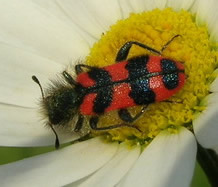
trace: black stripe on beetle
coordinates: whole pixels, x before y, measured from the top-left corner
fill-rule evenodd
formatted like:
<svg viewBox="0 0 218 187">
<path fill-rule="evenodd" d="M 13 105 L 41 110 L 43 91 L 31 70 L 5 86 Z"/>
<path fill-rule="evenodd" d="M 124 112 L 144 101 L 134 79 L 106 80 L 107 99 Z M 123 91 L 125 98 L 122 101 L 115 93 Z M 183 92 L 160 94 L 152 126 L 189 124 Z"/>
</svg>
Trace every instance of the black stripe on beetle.
<svg viewBox="0 0 218 187">
<path fill-rule="evenodd" d="M 162 59 L 161 62 L 162 71 L 163 75 L 163 82 L 166 88 L 170 90 L 176 88 L 178 86 L 179 82 L 178 67 L 177 69 L 176 63 L 169 59 Z"/>
<path fill-rule="evenodd" d="M 93 110 L 96 114 L 100 114 L 104 113 L 105 109 L 110 106 L 111 103 L 113 98 L 113 93 L 112 86 L 113 82 L 109 73 L 109 72 L 99 68 L 96 68 L 88 72 L 89 77 L 95 81 L 96 82 L 95 87 L 95 91 L 93 90 L 94 93 L 96 90 L 97 95 L 95 100 L 94 103 Z M 106 85 L 108 86 L 105 86 Z"/>
<path fill-rule="evenodd" d="M 125 68 L 128 70 L 129 76 L 129 82 L 131 86 L 131 90 L 132 89 L 129 95 L 134 101 L 137 105 L 145 105 L 151 103 L 155 101 L 155 94 L 149 87 L 149 79 L 147 78 L 143 78 L 148 75 L 149 75 L 149 73 L 146 67 L 149 60 L 149 56 L 145 55 L 147 56 L 141 56 L 133 58 L 128 60 L 128 63 Z"/>
</svg>

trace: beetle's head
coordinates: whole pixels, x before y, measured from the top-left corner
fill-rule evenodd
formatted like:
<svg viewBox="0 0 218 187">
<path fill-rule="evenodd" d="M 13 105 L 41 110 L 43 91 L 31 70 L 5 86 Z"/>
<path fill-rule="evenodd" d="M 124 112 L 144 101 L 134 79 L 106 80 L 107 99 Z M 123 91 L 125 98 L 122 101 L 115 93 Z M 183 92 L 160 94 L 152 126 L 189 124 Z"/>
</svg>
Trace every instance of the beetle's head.
<svg viewBox="0 0 218 187">
<path fill-rule="evenodd" d="M 49 121 L 52 125 L 64 125 L 68 123 L 74 116 L 76 111 L 78 108 L 78 96 L 74 89 L 75 88 L 66 88 L 64 87 L 57 90 L 53 90 L 49 95 L 44 98 L 42 102 L 43 104 L 43 109 L 44 109 Z"/>
<path fill-rule="evenodd" d="M 41 91 L 42 97 L 42 109 L 44 114 L 48 119 L 47 125 L 49 125 L 54 133 L 56 137 L 55 146 L 57 149 L 59 146 L 59 141 L 58 136 L 53 126 L 59 126 L 63 125 L 63 126 L 70 122 L 70 121 L 74 116 L 79 105 L 78 96 L 74 88 L 72 87 L 67 86 L 64 84 L 57 84 L 57 86 L 54 86 L 49 89 L 48 88 L 48 92 L 45 96 L 41 85 L 39 81 L 36 76 L 32 76 L 33 81 L 37 83 L 39 86 Z"/>
</svg>

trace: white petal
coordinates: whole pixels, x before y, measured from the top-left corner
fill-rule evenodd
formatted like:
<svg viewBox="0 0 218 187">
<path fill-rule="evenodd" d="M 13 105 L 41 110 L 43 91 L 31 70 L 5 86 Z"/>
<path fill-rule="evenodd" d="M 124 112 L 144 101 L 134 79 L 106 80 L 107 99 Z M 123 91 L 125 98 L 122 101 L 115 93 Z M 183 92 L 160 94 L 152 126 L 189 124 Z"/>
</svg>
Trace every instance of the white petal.
<svg viewBox="0 0 218 187">
<path fill-rule="evenodd" d="M 218 42 L 218 21 L 217 23 L 218 18 L 218 14 L 217 14 L 215 15 L 214 16 L 216 20 L 217 21 L 212 21 L 211 24 L 210 39 L 213 43 L 214 41 L 217 42 Z"/>
<path fill-rule="evenodd" d="M 41 7 L 45 9 L 49 12 L 56 16 L 57 18 L 62 20 L 66 22 L 66 21 L 70 21 L 70 19 L 69 18 L 61 8 L 57 2 L 56 0 L 30 0 Z"/>
<path fill-rule="evenodd" d="M 121 18 L 121 14 L 119 5 L 117 1 L 99 0 L 91 0 L 93 1 L 85 0 L 76 1 L 68 0 L 58 0 L 59 5 L 69 18 L 78 26 L 84 31 L 88 33 L 97 40 L 98 39 L 100 38 L 101 34 L 109 29 L 110 25 L 114 24 L 117 20 Z"/>
<path fill-rule="evenodd" d="M 134 13 L 142 12 L 146 10 L 144 9 L 148 6 L 145 5 L 147 5 L 146 0 L 128 0 L 130 4 L 130 7 L 132 7 Z M 151 1 L 147 1 L 150 2 L 151 5 L 153 3 Z"/>
<path fill-rule="evenodd" d="M 200 0 L 196 1 L 194 6 L 192 7 L 196 10 L 193 10 L 197 13 L 196 16 L 196 22 L 200 25 L 208 24 L 207 25 L 210 32 L 210 39 L 213 40 L 218 41 L 218 33 L 217 35 L 218 28 L 217 24 L 218 16 L 217 8 L 218 6 L 218 2 L 215 0 L 206 0 L 208 1 L 203 0 Z"/>
<path fill-rule="evenodd" d="M 212 83 L 210 86 L 210 91 L 213 92 L 218 92 L 218 78 L 216 78 Z M 216 72 L 218 73 L 217 69 Z"/>
<path fill-rule="evenodd" d="M 35 3 L 44 9 L 45 11 L 50 13 L 55 16 L 59 19 L 66 23 L 67 25 L 72 27 L 73 30 L 81 35 L 89 45 L 90 48 L 96 40 L 96 39 L 91 36 L 87 31 L 87 27 L 84 31 L 84 29 L 80 29 L 79 27 L 75 27 L 75 25 L 72 21 L 72 20 L 66 13 L 56 0 L 31 0 Z M 89 2 L 91 2 L 90 0 Z"/>
<path fill-rule="evenodd" d="M 188 187 L 190 184 L 194 170 L 197 147 L 195 139 L 192 133 L 185 128 L 181 128 L 178 134 L 171 134 L 166 131 L 160 133 L 148 146 L 141 155 L 136 163 L 133 168 L 121 182 L 122 183 L 118 186 L 129 187 L 135 186 L 140 187 L 148 186 L 155 187 Z"/>
<path fill-rule="evenodd" d="M 32 75 L 36 75 L 38 77 L 42 84 L 49 81 L 49 78 L 54 77 L 54 79 L 56 74 L 63 70 L 63 66 L 52 61 L 48 59 L 42 58 L 29 52 L 24 51 L 24 50 L 9 46 L 6 44 L 0 42 L 0 53 L 1 63 L 0 68 L 1 66 L 0 80 L 1 78 L 0 87 L 0 102 L 10 104 L 18 105 L 28 107 L 32 107 L 36 106 L 37 100 L 41 95 L 40 90 L 37 84 L 32 81 Z"/>
<path fill-rule="evenodd" d="M 218 143 L 218 108 L 217 104 L 211 104 L 200 114 L 193 120 L 193 126 L 195 135 L 198 141 L 202 146 L 207 148 L 211 148 L 217 145 Z"/>
<path fill-rule="evenodd" d="M 15 46 L 28 50 L 39 55 L 53 60 L 57 62 L 68 64 L 72 59 L 74 60 L 83 57 L 87 54 L 89 50 L 88 43 L 83 40 L 79 33 L 75 31 L 77 26 L 72 27 L 72 25 L 68 26 L 68 22 L 64 22 L 48 12 L 43 9 L 31 1 L 27 0 L 12 0 L 14 1 L 1 0 L 2 6 L 0 6 L 0 24 L 1 28 L 0 33 L 0 41 L 3 41 Z"/>
<path fill-rule="evenodd" d="M 203 105 L 204 106 L 213 105 L 217 105 L 218 101 L 218 93 L 212 93 L 208 95 L 201 101 L 202 106 Z"/>
<path fill-rule="evenodd" d="M 218 145 L 217 145 L 213 148 L 212 148 L 218 155 Z"/>
<path fill-rule="evenodd" d="M 183 9 L 187 10 L 190 9 L 190 8 L 193 4 L 195 0 L 176 0 L 178 1 L 172 0 L 168 0 L 167 5 L 169 7 L 171 7 L 175 9 L 175 10 L 179 10 Z"/>
<path fill-rule="evenodd" d="M 130 13 L 135 13 L 147 11 L 157 8 L 161 9 L 165 8 L 167 1 L 165 0 L 133 0 L 120 0 L 120 3 L 122 10 L 124 16 L 123 16 L 124 18 L 128 17 Z"/>
<path fill-rule="evenodd" d="M 207 0 L 209 1 L 202 0 L 198 0 L 196 1 L 195 2 L 195 3 L 193 7 L 195 9 L 196 13 L 196 20 L 198 24 L 204 24 L 204 22 L 208 19 L 210 12 L 212 8 L 212 4 L 214 4 L 214 0 Z"/>
<path fill-rule="evenodd" d="M 140 153 L 140 148 L 139 146 L 135 148 L 130 149 L 130 148 L 122 144 L 119 147 L 118 151 L 114 157 L 103 167 L 100 169 L 94 174 L 82 183 L 79 187 L 108 187 L 115 186 L 120 180 L 129 170 L 137 159 Z"/>
<path fill-rule="evenodd" d="M 164 9 L 165 8 L 167 4 L 167 0 L 154 0 L 155 7 L 154 8 Z M 150 2 L 154 2 L 152 1 L 146 0 L 148 2 L 149 1 Z M 152 7 L 152 9 L 153 9 L 153 8 Z M 150 9 L 149 8 L 149 10 L 150 10 Z"/>
<path fill-rule="evenodd" d="M 129 17 L 130 13 L 134 12 L 133 9 L 132 5 L 131 5 L 130 1 L 126 0 L 118 0 L 121 10 L 122 15 L 122 19 L 124 19 L 128 17 Z"/>
<path fill-rule="evenodd" d="M 41 155 L 26 159 L 13 163 L 1 166 L 0 169 L 0 176 L 1 186 L 30 186 L 35 187 L 44 186 L 48 187 L 63 186 L 67 184 L 80 179 L 92 173 L 101 167 L 106 163 L 113 157 L 117 150 L 118 144 L 112 144 L 103 143 L 99 138 L 95 138 L 90 140 L 75 144 L 62 149 Z"/>
<path fill-rule="evenodd" d="M 0 104 L 0 145 L 3 146 L 17 146 L 24 147 L 29 146 L 27 147 L 41 146 L 54 145 L 55 139 L 55 137 L 53 133 L 50 128 L 45 128 L 43 124 L 39 120 L 38 112 L 34 109 L 23 108 L 14 106 Z M 60 139 L 60 143 L 63 143 L 71 141 L 78 138 L 79 137 L 72 134 L 64 134 L 58 133 L 59 139 Z"/>
</svg>

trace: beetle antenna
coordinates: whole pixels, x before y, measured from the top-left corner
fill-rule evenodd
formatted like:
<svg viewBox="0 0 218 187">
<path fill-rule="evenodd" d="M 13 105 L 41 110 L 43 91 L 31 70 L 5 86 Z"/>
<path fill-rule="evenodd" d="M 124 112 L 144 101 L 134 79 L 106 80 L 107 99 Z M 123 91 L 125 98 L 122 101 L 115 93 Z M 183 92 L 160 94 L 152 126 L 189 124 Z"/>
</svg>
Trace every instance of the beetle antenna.
<svg viewBox="0 0 218 187">
<path fill-rule="evenodd" d="M 33 74 L 32 79 L 33 81 L 39 85 L 41 92 L 43 100 L 44 100 L 44 93 L 40 82 L 36 76 L 34 75 Z"/>
<path fill-rule="evenodd" d="M 59 140 L 57 133 L 52 125 L 53 124 L 48 123 L 48 124 L 51 128 L 53 132 L 54 133 L 56 138 L 55 143 L 55 148 L 58 149 L 60 145 Z M 33 81 L 39 85 L 41 92 L 43 100 L 44 100 L 45 96 L 44 98 L 44 92 L 42 88 L 41 84 L 37 77 L 34 75 L 33 74 L 32 79 Z"/>
<path fill-rule="evenodd" d="M 56 137 L 55 142 L 55 147 L 57 150 L 60 146 L 59 139 L 57 133 L 51 123 L 48 123 L 48 124 L 51 128 L 55 135 L 55 139 Z"/>
</svg>

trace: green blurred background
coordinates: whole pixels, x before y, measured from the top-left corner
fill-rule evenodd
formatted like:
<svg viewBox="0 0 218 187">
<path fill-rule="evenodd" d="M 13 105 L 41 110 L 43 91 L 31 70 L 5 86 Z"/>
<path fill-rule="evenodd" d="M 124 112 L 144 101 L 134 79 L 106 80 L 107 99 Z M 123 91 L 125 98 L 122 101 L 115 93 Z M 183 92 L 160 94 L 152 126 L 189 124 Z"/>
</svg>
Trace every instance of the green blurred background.
<svg viewBox="0 0 218 187">
<path fill-rule="evenodd" d="M 47 152 L 55 150 L 54 147 L 50 147 L 34 148 L 16 148 L 0 147 L 0 164 L 4 164 L 18 160 L 36 155 Z M 206 177 L 203 171 L 199 165 L 200 164 L 196 164 L 195 172 L 192 183 L 191 187 L 210 187 L 210 186 Z"/>
</svg>

